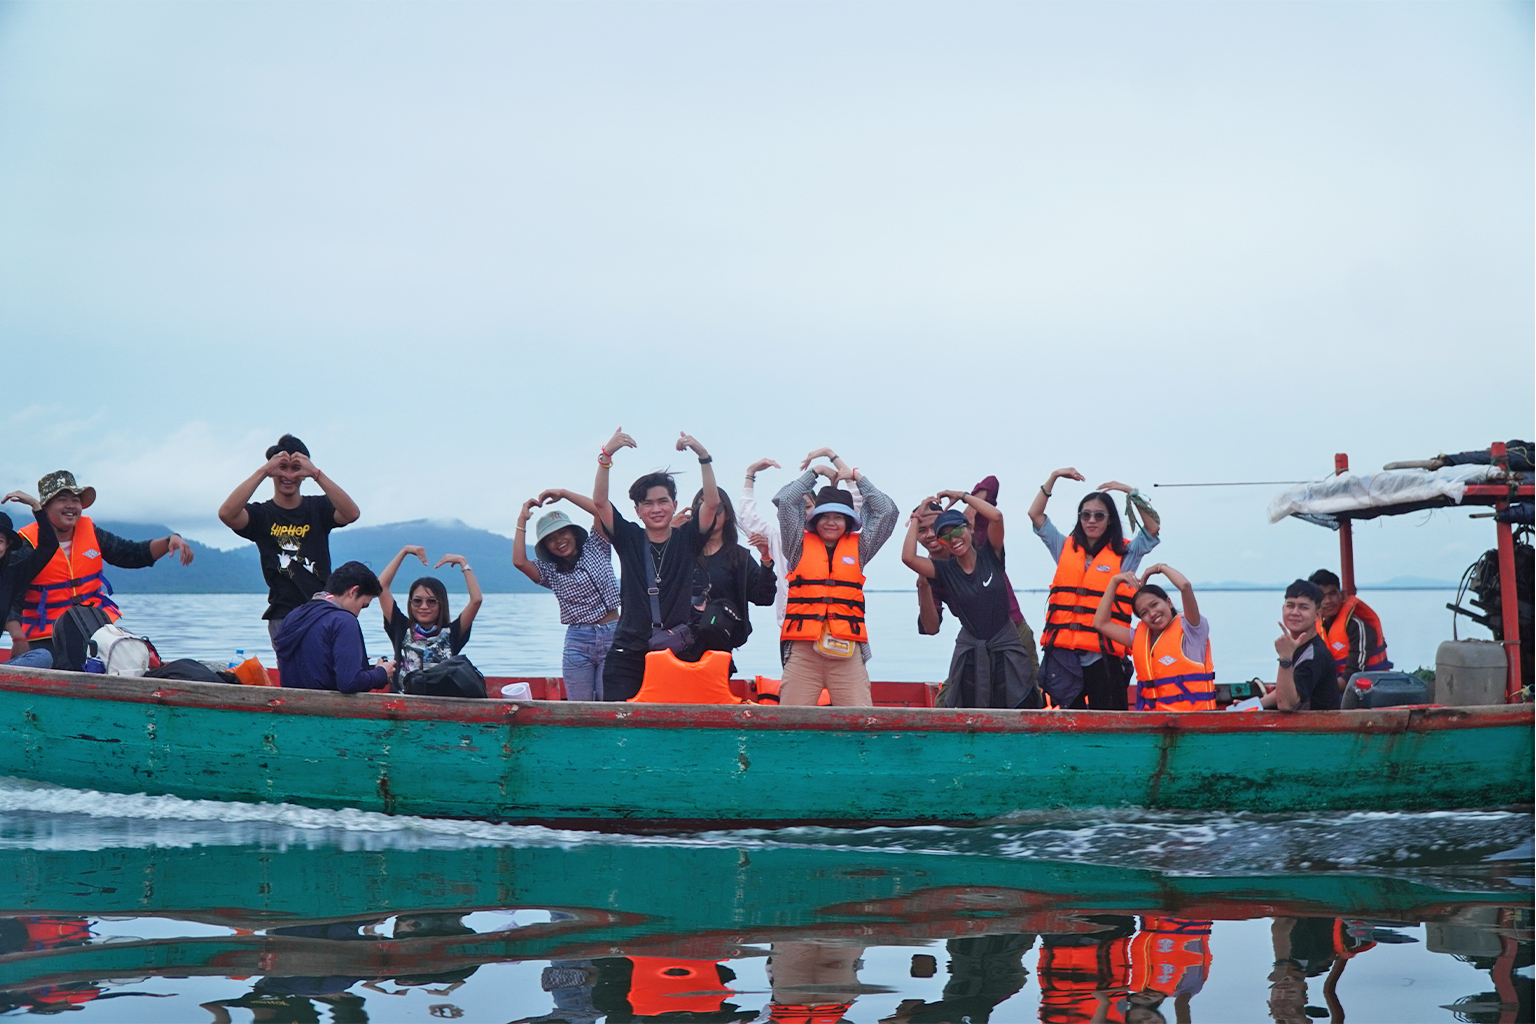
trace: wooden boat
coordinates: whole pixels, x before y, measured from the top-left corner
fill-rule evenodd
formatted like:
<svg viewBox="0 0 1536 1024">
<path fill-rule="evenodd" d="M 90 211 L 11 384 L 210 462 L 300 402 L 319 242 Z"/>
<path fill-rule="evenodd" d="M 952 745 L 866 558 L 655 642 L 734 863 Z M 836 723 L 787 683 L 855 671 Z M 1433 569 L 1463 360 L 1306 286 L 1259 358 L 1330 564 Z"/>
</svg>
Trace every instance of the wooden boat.
<svg viewBox="0 0 1536 1024">
<path fill-rule="evenodd" d="M 1532 803 L 1532 707 L 1404 708 L 1283 715 L 1258 712 L 1183 713 L 605 704 L 557 701 L 470 700 L 276 689 L 15 669 L 0 664 L 0 775 L 113 792 L 361 809 L 386 813 L 619 829 L 679 829 L 824 823 L 976 823 L 1026 810 L 1102 807 L 1246 811 L 1483 809 Z"/>
<path fill-rule="evenodd" d="M 1528 907 L 1528 886 L 1468 857 L 1455 868 L 1199 874 L 1015 856 L 1000 842 L 981 851 L 885 852 L 846 847 L 606 842 L 555 845 L 341 851 L 332 846 L 209 845 L 78 850 L 0 849 L 0 877 L 26 880 L 24 891 L 0 892 L 0 916 L 40 916 L 63 919 L 150 917 L 203 922 L 267 933 L 125 940 L 0 955 L 0 991 L 150 974 L 386 977 L 460 970 L 489 962 L 623 956 L 667 956 L 711 960 L 761 955 L 760 943 L 841 938 L 871 945 L 1013 933 L 1079 934 L 1101 928 L 1092 915 L 1162 914 L 1210 920 L 1241 920 L 1269 916 L 1367 918 L 1379 922 L 1457 921 L 1485 916 L 1468 910 Z M 329 924 L 360 926 L 396 916 L 456 916 L 495 910 L 558 910 L 559 918 L 498 931 L 427 938 L 336 941 L 307 936 L 298 929 Z M 1528 879 L 1529 863 L 1506 865 Z"/>
</svg>

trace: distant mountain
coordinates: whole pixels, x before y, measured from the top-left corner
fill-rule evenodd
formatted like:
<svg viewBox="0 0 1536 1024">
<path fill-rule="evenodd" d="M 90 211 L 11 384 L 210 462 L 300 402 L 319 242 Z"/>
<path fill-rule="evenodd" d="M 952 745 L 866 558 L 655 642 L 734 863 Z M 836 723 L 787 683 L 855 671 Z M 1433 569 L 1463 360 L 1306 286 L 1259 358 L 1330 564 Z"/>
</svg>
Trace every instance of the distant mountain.
<svg viewBox="0 0 1536 1024">
<path fill-rule="evenodd" d="M 433 565 L 447 552 L 467 557 L 486 593 L 543 591 L 512 566 L 510 537 L 468 526 L 457 520 L 425 520 L 340 529 L 331 534 L 332 566 L 356 559 L 380 573 L 404 544 L 423 545 Z M 136 570 L 107 568 L 114 590 L 124 593 L 266 593 L 254 544 L 226 552 L 189 540 L 196 556 L 192 565 L 183 567 L 173 558 L 162 558 L 154 567 Z M 435 570 L 410 557 L 397 574 L 396 593 L 420 576 L 434 575 L 443 580 L 450 592 L 464 593 L 461 573 L 449 567 Z M 166 536 L 171 530 L 165 525 L 98 520 L 99 527 L 129 539 L 142 540 Z"/>
</svg>

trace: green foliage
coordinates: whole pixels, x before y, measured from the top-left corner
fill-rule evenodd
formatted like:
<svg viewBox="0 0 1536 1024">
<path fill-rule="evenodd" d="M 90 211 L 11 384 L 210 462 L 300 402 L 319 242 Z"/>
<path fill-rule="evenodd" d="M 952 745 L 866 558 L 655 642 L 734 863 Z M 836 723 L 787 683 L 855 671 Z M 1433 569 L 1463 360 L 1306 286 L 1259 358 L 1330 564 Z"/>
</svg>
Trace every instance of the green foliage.
<svg viewBox="0 0 1536 1024">
<path fill-rule="evenodd" d="M 1433 684 L 1435 680 L 1435 669 L 1432 667 L 1427 667 L 1421 666 L 1409 674 L 1427 683 Z"/>
</svg>

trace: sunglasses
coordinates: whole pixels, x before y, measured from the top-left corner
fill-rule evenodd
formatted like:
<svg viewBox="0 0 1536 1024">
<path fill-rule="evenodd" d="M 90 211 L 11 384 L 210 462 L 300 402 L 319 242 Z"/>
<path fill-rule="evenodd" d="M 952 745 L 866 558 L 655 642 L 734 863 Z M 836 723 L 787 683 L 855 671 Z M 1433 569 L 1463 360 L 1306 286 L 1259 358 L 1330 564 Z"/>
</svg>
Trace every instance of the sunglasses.
<svg viewBox="0 0 1536 1024">
<path fill-rule="evenodd" d="M 957 525 L 948 527 L 938 533 L 939 538 L 944 541 L 949 542 L 956 540 L 962 537 L 966 527 Z"/>
<path fill-rule="evenodd" d="M 435 606 L 439 603 L 435 598 L 427 597 L 417 597 L 409 599 L 412 606 Z"/>
<path fill-rule="evenodd" d="M 1099 522 L 1107 520 L 1108 514 L 1102 510 L 1092 511 L 1085 510 L 1079 513 L 1079 519 L 1083 522 Z"/>
</svg>

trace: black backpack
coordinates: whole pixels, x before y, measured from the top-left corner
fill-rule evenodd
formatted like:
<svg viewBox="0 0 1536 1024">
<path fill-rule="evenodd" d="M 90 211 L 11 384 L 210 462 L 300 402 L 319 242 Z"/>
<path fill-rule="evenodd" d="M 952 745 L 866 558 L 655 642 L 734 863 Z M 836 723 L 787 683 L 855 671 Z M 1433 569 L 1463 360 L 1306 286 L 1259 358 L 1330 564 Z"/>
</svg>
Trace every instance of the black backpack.
<svg viewBox="0 0 1536 1024">
<path fill-rule="evenodd" d="M 145 678 L 160 678 L 173 680 L 239 684 L 239 680 L 230 672 L 217 672 L 199 660 L 183 658 L 171 661 L 145 673 Z"/>
<path fill-rule="evenodd" d="M 463 655 L 455 655 L 438 664 L 409 673 L 404 679 L 403 688 L 405 693 L 415 695 L 472 698 L 486 698 L 487 694 L 484 675 Z"/>
<path fill-rule="evenodd" d="M 55 669 L 79 672 L 83 670 L 85 661 L 88 656 L 88 643 L 97 630 L 111 623 L 110 617 L 99 607 L 76 604 L 70 607 L 55 621 L 52 632 L 52 644 Z"/>
</svg>

